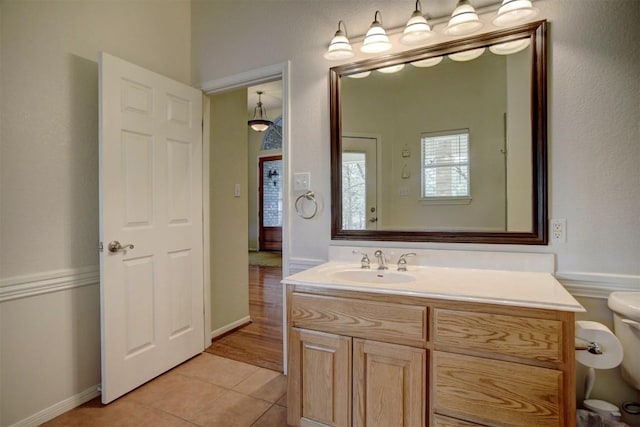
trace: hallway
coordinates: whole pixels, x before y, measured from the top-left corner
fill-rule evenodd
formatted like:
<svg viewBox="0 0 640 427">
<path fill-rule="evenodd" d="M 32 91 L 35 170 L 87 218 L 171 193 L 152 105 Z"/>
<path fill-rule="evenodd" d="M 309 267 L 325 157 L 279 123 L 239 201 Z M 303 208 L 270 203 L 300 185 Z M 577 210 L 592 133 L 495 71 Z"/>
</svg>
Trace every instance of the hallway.
<svg viewBox="0 0 640 427">
<path fill-rule="evenodd" d="M 255 365 L 280 372 L 283 372 L 282 313 L 282 286 L 280 282 L 282 278 L 282 268 L 277 266 L 267 266 L 249 265 L 249 309 L 252 322 L 213 341 L 211 346 L 205 350 L 206 352 L 231 359 Z"/>
</svg>

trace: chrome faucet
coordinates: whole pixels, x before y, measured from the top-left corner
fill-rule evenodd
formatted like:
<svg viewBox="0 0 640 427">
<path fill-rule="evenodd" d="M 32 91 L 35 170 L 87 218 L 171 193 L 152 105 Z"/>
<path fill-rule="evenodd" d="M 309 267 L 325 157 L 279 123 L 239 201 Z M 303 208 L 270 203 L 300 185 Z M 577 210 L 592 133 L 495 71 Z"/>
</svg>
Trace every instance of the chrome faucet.
<svg viewBox="0 0 640 427">
<path fill-rule="evenodd" d="M 353 250 L 352 253 L 355 254 L 360 254 L 362 255 L 361 262 L 361 268 L 364 269 L 369 269 L 370 267 L 370 260 L 368 256 L 365 252 L 362 252 L 357 250 Z"/>
<path fill-rule="evenodd" d="M 376 250 L 373 255 L 377 258 L 378 262 L 378 270 L 387 270 L 388 268 L 386 264 L 385 256 L 383 252 L 380 250 Z"/>
<path fill-rule="evenodd" d="M 406 258 L 412 256 L 416 256 L 416 253 L 407 253 L 401 255 L 397 263 L 397 271 L 407 271 L 407 262 Z"/>
</svg>

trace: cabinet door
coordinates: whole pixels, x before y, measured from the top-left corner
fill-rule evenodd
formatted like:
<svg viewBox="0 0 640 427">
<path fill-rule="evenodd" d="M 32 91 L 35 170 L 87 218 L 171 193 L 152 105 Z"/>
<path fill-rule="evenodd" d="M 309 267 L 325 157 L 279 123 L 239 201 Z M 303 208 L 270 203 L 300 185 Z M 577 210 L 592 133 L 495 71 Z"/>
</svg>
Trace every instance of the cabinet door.
<svg viewBox="0 0 640 427">
<path fill-rule="evenodd" d="M 351 419 L 351 371 L 352 343 L 351 338 L 337 335 L 295 328 L 291 328 L 289 338 L 288 405 L 288 423 L 292 426 L 349 426 Z"/>
<path fill-rule="evenodd" d="M 404 427 L 425 425 L 426 387 L 425 363 L 426 350 L 399 345 L 358 339 L 354 339 L 353 371 L 354 379 L 354 404 L 353 423 L 354 427 L 360 426 L 375 427 Z"/>
</svg>

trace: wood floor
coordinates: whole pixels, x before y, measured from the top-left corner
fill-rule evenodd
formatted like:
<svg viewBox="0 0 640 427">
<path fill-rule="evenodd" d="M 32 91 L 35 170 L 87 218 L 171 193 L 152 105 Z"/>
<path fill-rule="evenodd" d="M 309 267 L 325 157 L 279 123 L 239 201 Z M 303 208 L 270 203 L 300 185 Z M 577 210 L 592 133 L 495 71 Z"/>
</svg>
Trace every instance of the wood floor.
<svg viewBox="0 0 640 427">
<path fill-rule="evenodd" d="M 265 368 L 283 372 L 282 335 L 282 286 L 280 282 L 282 278 L 282 271 L 280 267 L 249 265 L 249 298 L 251 323 L 214 340 L 206 352 L 227 358 L 248 363 Z"/>
</svg>

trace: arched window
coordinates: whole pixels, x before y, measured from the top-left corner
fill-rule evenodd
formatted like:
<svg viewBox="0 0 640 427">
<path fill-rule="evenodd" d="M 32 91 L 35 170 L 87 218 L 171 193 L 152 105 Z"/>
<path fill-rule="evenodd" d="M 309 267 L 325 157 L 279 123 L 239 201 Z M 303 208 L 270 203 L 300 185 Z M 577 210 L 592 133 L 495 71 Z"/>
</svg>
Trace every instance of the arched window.
<svg viewBox="0 0 640 427">
<path fill-rule="evenodd" d="M 262 150 L 282 149 L 282 116 L 280 116 L 274 120 L 272 124 L 267 131 L 266 131 L 262 141 Z"/>
</svg>

